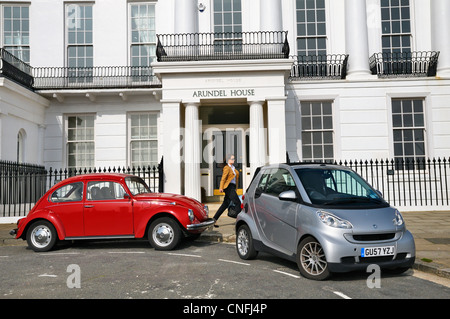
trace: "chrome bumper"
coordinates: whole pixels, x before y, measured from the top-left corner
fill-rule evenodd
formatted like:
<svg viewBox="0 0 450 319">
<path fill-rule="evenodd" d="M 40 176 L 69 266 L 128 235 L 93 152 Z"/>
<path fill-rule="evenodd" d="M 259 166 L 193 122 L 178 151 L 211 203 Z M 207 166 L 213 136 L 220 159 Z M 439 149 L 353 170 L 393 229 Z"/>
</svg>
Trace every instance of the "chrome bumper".
<svg viewBox="0 0 450 319">
<path fill-rule="evenodd" d="M 209 218 L 202 223 L 194 224 L 187 225 L 187 230 L 190 231 L 199 230 L 203 230 L 211 226 L 215 223 L 215 220 L 213 218 Z"/>
<path fill-rule="evenodd" d="M 17 233 L 18 229 L 14 229 L 10 230 L 9 235 L 10 233 L 10 235 L 15 237 Z"/>
</svg>

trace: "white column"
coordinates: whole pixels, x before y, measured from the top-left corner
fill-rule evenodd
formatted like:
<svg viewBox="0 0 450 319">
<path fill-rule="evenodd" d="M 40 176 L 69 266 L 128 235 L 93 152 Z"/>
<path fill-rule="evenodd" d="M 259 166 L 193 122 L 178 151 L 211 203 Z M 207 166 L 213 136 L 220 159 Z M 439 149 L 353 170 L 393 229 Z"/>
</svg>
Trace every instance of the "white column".
<svg viewBox="0 0 450 319">
<path fill-rule="evenodd" d="M 283 163 L 286 162 L 286 125 L 285 106 L 285 102 L 286 98 L 282 98 L 278 99 L 268 99 L 267 102 L 268 131 L 269 164 Z"/>
<path fill-rule="evenodd" d="M 450 0 L 431 0 L 431 16 L 432 38 L 432 49 L 436 51 L 440 51 L 440 55 L 438 61 L 437 76 L 443 78 L 450 78 L 450 5 Z"/>
<path fill-rule="evenodd" d="M 184 156 L 185 164 L 185 195 L 198 200 L 201 201 L 200 160 L 201 151 L 200 136 L 199 105 L 196 103 L 188 103 L 187 102 L 185 112 Z"/>
<path fill-rule="evenodd" d="M 180 109 L 180 101 L 168 101 L 162 100 L 162 132 L 164 164 L 164 192 L 168 193 L 181 194 L 181 145 L 180 138 L 181 134 Z"/>
<path fill-rule="evenodd" d="M 260 20 L 261 18 L 260 25 L 261 31 L 283 31 L 282 18 L 282 7 L 281 0 L 260 0 Z"/>
<path fill-rule="evenodd" d="M 371 76 L 369 61 L 368 30 L 367 23 L 366 0 L 345 0 L 345 26 L 346 50 L 349 55 L 347 79 L 367 78 Z"/>
<path fill-rule="evenodd" d="M 250 104 L 250 165 L 252 174 L 255 172 L 256 168 L 262 166 L 266 164 L 266 145 L 264 129 L 263 110 L 263 101 L 251 101 Z"/>
<path fill-rule="evenodd" d="M 190 33 L 198 33 L 198 0 L 175 0 L 175 34 Z"/>
</svg>

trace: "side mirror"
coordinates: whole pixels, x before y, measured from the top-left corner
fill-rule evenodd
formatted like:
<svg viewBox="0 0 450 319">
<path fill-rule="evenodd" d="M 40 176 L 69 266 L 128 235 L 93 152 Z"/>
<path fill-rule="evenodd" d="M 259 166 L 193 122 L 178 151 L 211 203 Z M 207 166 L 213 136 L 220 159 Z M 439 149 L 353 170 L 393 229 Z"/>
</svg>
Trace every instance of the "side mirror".
<svg viewBox="0 0 450 319">
<path fill-rule="evenodd" d="M 297 196 L 295 192 L 296 191 L 290 190 L 288 191 L 286 191 L 279 194 L 278 198 L 283 201 L 295 201 L 297 200 Z"/>
<path fill-rule="evenodd" d="M 127 193 L 125 193 L 123 197 L 124 199 L 131 200 L 131 196 Z"/>
</svg>

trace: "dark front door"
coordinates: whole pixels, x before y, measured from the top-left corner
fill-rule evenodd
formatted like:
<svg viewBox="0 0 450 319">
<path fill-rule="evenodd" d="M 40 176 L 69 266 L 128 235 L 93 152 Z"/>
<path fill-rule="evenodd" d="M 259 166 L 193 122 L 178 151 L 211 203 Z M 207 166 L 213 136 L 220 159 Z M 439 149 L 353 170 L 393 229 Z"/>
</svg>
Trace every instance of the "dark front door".
<svg viewBox="0 0 450 319">
<path fill-rule="evenodd" d="M 214 195 L 224 195 L 218 192 L 220 185 L 220 181 L 222 176 L 223 168 L 227 164 L 225 160 L 228 154 L 233 154 L 235 157 L 234 167 L 238 170 L 240 175 L 237 187 L 238 191 L 242 189 L 242 175 L 243 155 L 242 130 L 228 130 L 226 131 L 215 131 L 213 134 L 213 146 L 214 150 L 213 157 L 213 177 Z"/>
</svg>

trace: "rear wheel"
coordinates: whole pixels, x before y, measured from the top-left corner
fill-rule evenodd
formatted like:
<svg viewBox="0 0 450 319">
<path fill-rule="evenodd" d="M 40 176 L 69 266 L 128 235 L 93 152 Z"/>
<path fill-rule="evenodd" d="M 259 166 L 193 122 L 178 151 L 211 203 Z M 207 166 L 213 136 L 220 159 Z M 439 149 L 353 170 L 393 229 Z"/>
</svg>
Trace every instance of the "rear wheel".
<svg viewBox="0 0 450 319">
<path fill-rule="evenodd" d="M 181 230 L 179 226 L 176 221 L 171 218 L 163 217 L 156 220 L 150 225 L 148 233 L 148 237 L 149 241 L 154 248 L 158 250 L 171 250 L 175 248 L 179 243 L 182 237 Z"/>
<path fill-rule="evenodd" d="M 299 268 L 300 273 L 305 277 L 309 279 L 318 280 L 324 280 L 330 277 L 331 274 L 329 270 L 324 251 L 321 245 L 315 238 L 311 237 L 307 237 L 300 242 L 297 249 L 297 264 Z"/>
<path fill-rule="evenodd" d="M 57 235 L 56 231 L 54 227 L 50 222 L 43 220 L 39 221 L 35 221 L 29 228 L 26 236 L 28 245 L 33 251 L 38 252 L 45 252 L 51 250 L 56 243 Z"/>
<path fill-rule="evenodd" d="M 256 251 L 253 244 L 253 240 L 250 229 L 249 229 L 247 225 L 241 225 L 238 229 L 236 237 L 236 246 L 238 254 L 240 258 L 245 260 L 254 259 L 258 255 L 258 251 Z"/>
</svg>

